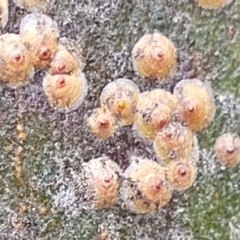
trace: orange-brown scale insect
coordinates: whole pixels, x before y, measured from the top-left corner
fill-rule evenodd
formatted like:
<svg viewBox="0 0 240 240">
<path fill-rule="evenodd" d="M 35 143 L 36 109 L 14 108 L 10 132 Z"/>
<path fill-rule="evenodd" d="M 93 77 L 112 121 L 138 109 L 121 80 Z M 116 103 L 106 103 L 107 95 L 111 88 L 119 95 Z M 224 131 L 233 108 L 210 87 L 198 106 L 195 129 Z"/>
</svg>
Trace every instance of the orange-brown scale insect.
<svg viewBox="0 0 240 240">
<path fill-rule="evenodd" d="M 168 182 L 165 170 L 162 166 L 155 162 L 151 160 L 145 159 L 135 159 L 125 171 L 124 174 L 125 179 L 121 190 L 121 195 L 128 208 L 132 211 L 136 213 L 147 213 L 152 211 L 157 210 L 163 207 L 168 203 L 171 198 L 172 194 L 172 188 L 170 183 Z"/>
<path fill-rule="evenodd" d="M 120 185 L 120 180 L 122 172 L 119 166 L 114 162 L 110 159 L 106 157 L 99 158 L 93 159 L 88 162 L 84 164 L 84 166 L 86 177 L 86 181 L 87 191 L 89 191 L 92 196 L 93 204 L 94 208 L 99 209 L 108 208 L 112 206 L 117 202 Z"/>
<path fill-rule="evenodd" d="M 191 130 L 184 126 L 179 122 L 177 123 L 171 122 L 158 132 L 154 140 L 153 144 L 155 152 L 161 162 L 168 163 L 171 161 L 181 158 L 188 158 L 192 156 L 193 150 L 194 140 L 194 136 Z"/>
<path fill-rule="evenodd" d="M 195 0 L 200 7 L 207 9 L 215 9 L 222 8 L 232 3 L 234 1 L 232 0 Z"/>
<path fill-rule="evenodd" d="M 164 79 L 170 75 L 175 71 L 177 63 L 176 49 L 173 43 L 168 38 L 163 35 L 159 33 L 154 33 L 152 34 L 146 34 L 138 40 L 134 47 L 132 51 L 132 59 L 135 70 L 143 77 Z"/>
<path fill-rule="evenodd" d="M 83 73 L 82 73 L 77 76 L 73 75 L 68 75 L 64 74 L 60 75 L 56 75 L 46 74 L 43 80 L 43 89 L 46 95 L 50 105 L 57 110 L 61 111 L 65 111 L 67 112 L 75 110 L 82 104 L 84 99 L 86 96 L 88 89 L 88 84 L 86 79 Z"/>
<path fill-rule="evenodd" d="M 137 104 L 137 108 L 135 116 L 135 127 L 137 131 L 142 137 L 150 139 L 154 139 L 158 131 L 162 129 L 165 125 L 171 121 L 173 112 L 176 110 L 177 104 L 177 99 L 170 93 L 164 90 L 160 89 L 156 89 L 151 91 L 147 91 L 140 94 L 139 100 Z"/>
<path fill-rule="evenodd" d="M 99 109 L 98 107 L 88 119 L 88 125 L 91 131 L 96 137 L 106 139 L 110 137 L 115 133 L 116 129 L 116 119 L 106 107 L 100 107 Z"/>
<path fill-rule="evenodd" d="M 134 120 L 134 117 L 139 96 L 140 92 L 138 87 L 135 83 L 130 80 L 126 79 L 118 79 L 106 85 L 102 91 L 100 98 L 100 101 L 102 105 L 106 105 L 107 107 L 110 111 L 116 118 L 117 119 L 119 124 L 123 126 L 132 124 Z"/>
<path fill-rule="evenodd" d="M 40 13 L 32 13 L 25 16 L 21 21 L 19 33 L 22 41 L 28 49 L 31 55 L 31 60 L 35 67 L 42 69 L 47 68 L 54 55 L 57 51 L 59 36 L 59 30 L 56 22 L 48 16 Z"/>
<path fill-rule="evenodd" d="M 224 133 L 217 138 L 213 148 L 216 155 L 217 159 L 221 164 L 232 167 L 236 166 L 240 161 L 240 138 L 236 134 L 228 133 Z"/>
<path fill-rule="evenodd" d="M 174 90 L 174 95 L 179 99 L 178 110 L 179 116 L 187 125 L 192 131 L 200 131 L 209 126 L 213 120 L 216 112 L 216 108 L 212 94 L 211 90 L 198 79 L 188 79 L 180 81 L 175 87 Z"/>
<path fill-rule="evenodd" d="M 82 54 L 82 50 L 78 44 L 72 39 L 71 39 L 64 37 L 65 38 L 60 38 L 57 51 L 52 60 L 49 68 L 48 71 L 50 74 L 79 74 L 83 69 L 85 65 L 84 58 L 83 60 Z"/>
<path fill-rule="evenodd" d="M 13 88 L 19 87 L 27 84 L 34 74 L 34 70 L 33 66 L 31 62 L 30 54 L 26 47 L 21 41 L 19 35 L 15 34 L 11 34 L 7 33 L 0 36 L 0 46 L 1 50 L 0 55 L 0 66 L 1 64 L 0 73 L 0 79 L 8 85 Z"/>
<path fill-rule="evenodd" d="M 168 170 L 167 172 L 168 178 L 172 185 L 174 189 L 179 191 L 188 189 L 189 188 L 192 186 L 196 178 L 197 174 L 197 168 L 195 164 L 190 160 L 192 159 L 180 159 L 176 161 L 171 161 L 168 165 Z"/>
</svg>

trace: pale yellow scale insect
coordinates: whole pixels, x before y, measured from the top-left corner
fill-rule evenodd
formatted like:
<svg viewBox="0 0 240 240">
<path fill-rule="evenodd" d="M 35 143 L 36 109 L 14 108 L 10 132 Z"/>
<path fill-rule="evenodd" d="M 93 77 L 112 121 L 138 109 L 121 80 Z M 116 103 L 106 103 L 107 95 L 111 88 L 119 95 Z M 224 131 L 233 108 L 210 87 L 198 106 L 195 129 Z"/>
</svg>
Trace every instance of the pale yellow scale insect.
<svg viewBox="0 0 240 240">
<path fill-rule="evenodd" d="M 19 33 L 22 41 L 28 49 L 31 55 L 31 60 L 35 67 L 42 69 L 49 67 L 50 62 L 52 59 L 58 48 L 59 32 L 58 26 L 56 22 L 48 16 L 40 13 L 32 13 L 25 16 L 21 21 Z"/>
<path fill-rule="evenodd" d="M 136 213 L 147 213 L 156 210 L 160 209 L 168 203 L 172 196 L 172 187 L 167 178 L 165 170 L 162 166 L 155 162 L 151 160 L 147 159 L 135 158 L 131 163 L 129 167 L 125 170 L 124 175 L 125 179 L 121 191 L 121 195 L 124 202 L 130 210 Z"/>
<path fill-rule="evenodd" d="M 100 100 L 101 104 L 107 106 L 107 107 L 116 118 L 117 119 L 119 124 L 123 126 L 127 125 L 131 125 L 133 122 L 140 91 L 138 87 L 135 83 L 130 80 L 126 79 L 118 79 L 106 85 L 102 91 L 100 98 Z"/>
<path fill-rule="evenodd" d="M 89 117 L 87 122 L 89 127 L 91 131 L 96 137 L 106 139 L 114 135 L 114 134 L 116 130 L 116 120 L 115 118 L 109 110 L 105 107 L 100 107 L 96 109 L 95 110 L 90 117 Z"/>
<path fill-rule="evenodd" d="M 193 132 L 200 131 L 208 127 L 213 120 L 215 116 L 216 108 L 212 94 L 211 89 L 204 84 L 204 83 L 197 79 L 189 79 L 180 81 L 175 87 L 174 90 L 174 95 L 179 99 L 178 110 L 179 116 L 187 125 Z"/>
<path fill-rule="evenodd" d="M 27 84 L 34 74 L 34 68 L 31 62 L 30 54 L 26 47 L 21 41 L 19 35 L 7 33 L 0 36 L 0 47 L 1 51 L 0 52 L 0 79 L 4 82 L 9 86 L 13 88 L 20 87 Z"/>
<path fill-rule="evenodd" d="M 85 65 L 85 63 L 82 54 L 82 50 L 75 40 L 64 37 L 60 38 L 57 51 L 54 56 L 51 62 L 50 67 L 47 71 L 51 74 L 74 74 L 76 75 L 80 73 L 83 69 Z"/>
<path fill-rule="evenodd" d="M 172 161 L 167 165 L 168 169 L 167 174 L 168 178 L 172 185 L 174 189 L 180 191 L 185 190 L 191 187 L 196 179 L 197 173 L 197 168 L 195 164 L 191 159 L 191 158 L 187 159 L 180 159 L 176 161 Z"/>
<path fill-rule="evenodd" d="M 85 176 L 86 178 L 85 182 L 87 187 L 86 189 L 92 197 L 92 201 L 94 208 L 99 209 L 109 208 L 115 204 L 118 198 L 120 185 L 120 181 L 122 173 L 121 169 L 117 164 L 107 157 L 102 157 L 100 158 L 93 159 L 83 165 Z"/>
<path fill-rule="evenodd" d="M 1 17 L 0 25 L 0 29 L 3 30 L 7 24 L 9 19 L 9 7 L 8 0 L 0 0 L 0 19 Z"/>
<path fill-rule="evenodd" d="M 50 105 L 54 108 L 59 111 L 63 111 L 67 112 L 76 110 L 82 103 L 87 94 L 88 88 L 88 84 L 86 79 L 83 73 L 76 76 L 74 75 L 61 74 L 57 75 L 46 74 L 43 80 L 43 89 L 46 95 Z"/>
<path fill-rule="evenodd" d="M 230 133 L 224 133 L 217 138 L 213 148 L 216 155 L 217 159 L 221 164 L 232 167 L 236 166 L 240 161 L 240 139 L 238 135 Z"/>
<path fill-rule="evenodd" d="M 163 79 L 169 76 L 175 72 L 177 64 L 177 58 L 176 49 L 172 41 L 163 35 L 159 33 L 155 33 L 151 34 L 146 34 L 138 40 L 134 47 L 132 51 L 132 58 L 133 64 L 135 69 L 141 76 L 149 78 L 156 78 Z"/>
<path fill-rule="evenodd" d="M 29 11 L 37 11 L 46 12 L 49 6 L 49 2 L 46 0 L 14 0 L 15 4 L 22 8 L 23 8 Z"/>
<path fill-rule="evenodd" d="M 182 158 L 188 158 L 192 156 L 193 150 L 194 140 L 194 136 L 191 130 L 188 128 L 184 126 L 179 122 L 173 123 L 175 122 L 171 122 L 167 125 L 164 128 L 158 132 L 153 142 L 154 149 L 156 154 L 159 159 L 160 162 L 168 163 L 174 160 Z"/>
<path fill-rule="evenodd" d="M 232 0 L 195 0 L 200 7 L 207 9 L 215 9 L 222 8 L 232 3 L 234 1 Z"/>
<path fill-rule="evenodd" d="M 158 131 L 162 129 L 165 125 L 171 121 L 173 112 L 177 109 L 177 99 L 170 93 L 164 90 L 160 89 L 154 89 L 154 90 L 141 93 L 137 104 L 137 108 L 135 116 L 135 127 L 140 136 L 144 138 L 150 139 L 154 139 Z"/>
</svg>

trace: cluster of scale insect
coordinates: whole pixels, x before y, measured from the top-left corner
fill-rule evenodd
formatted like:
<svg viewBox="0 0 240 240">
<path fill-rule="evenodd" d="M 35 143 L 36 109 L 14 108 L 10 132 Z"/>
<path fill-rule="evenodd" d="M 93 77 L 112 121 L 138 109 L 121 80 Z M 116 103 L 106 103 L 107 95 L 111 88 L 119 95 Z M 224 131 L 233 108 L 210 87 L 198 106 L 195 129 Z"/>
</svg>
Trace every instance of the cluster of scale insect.
<svg viewBox="0 0 240 240">
<path fill-rule="evenodd" d="M 185 79 L 180 81 L 174 88 L 172 93 L 162 89 L 157 89 L 140 93 L 136 85 L 128 79 L 119 79 L 110 83 L 103 89 L 100 97 L 101 107 L 104 111 L 97 111 L 90 117 L 88 122 L 91 130 L 96 137 L 105 139 L 113 136 L 116 131 L 116 125 L 121 126 L 129 125 L 133 124 L 135 130 L 140 137 L 147 139 L 153 142 L 154 149 L 160 164 L 147 159 L 138 158 L 135 164 L 133 160 L 123 174 L 124 178 L 122 190 L 120 190 L 123 200 L 131 211 L 138 213 L 144 213 L 161 208 L 167 204 L 171 197 L 173 189 L 179 191 L 185 190 L 192 186 L 197 176 L 197 164 L 199 157 L 199 149 L 196 136 L 196 133 L 206 129 L 212 122 L 215 116 L 216 108 L 211 88 L 198 79 Z M 135 67 L 135 71 L 147 79 L 156 78 L 162 81 L 173 72 L 176 67 L 176 51 L 172 42 L 164 36 L 158 33 L 144 35 L 135 45 L 132 52 L 132 60 Z M 223 164 L 231 166 L 235 166 L 239 161 L 239 139 L 229 134 L 225 134 L 218 138 L 214 147 L 217 159 Z M 113 120 L 107 121 L 107 116 L 111 116 Z M 159 166 L 159 173 L 153 175 Z M 132 87 L 132 94 L 128 93 Z M 162 170 L 162 177 L 160 173 Z"/>
<path fill-rule="evenodd" d="M 121 111 L 126 107 L 124 106 L 129 106 L 129 102 L 125 101 L 124 97 L 128 96 L 132 97 L 133 93 L 129 93 L 129 89 L 125 89 L 127 90 L 122 94 L 120 93 L 116 94 L 117 98 L 122 98 L 117 104 L 117 112 L 112 111 L 113 101 L 110 100 L 116 95 L 112 94 L 111 93 L 108 101 L 101 100 L 101 107 L 95 111 L 100 111 L 100 115 L 103 111 L 107 115 L 103 117 L 103 118 L 97 126 L 103 127 L 104 131 L 103 138 L 107 138 L 113 134 L 118 126 L 122 127 L 128 125 L 134 124 L 134 120 L 130 120 L 126 119 L 128 123 L 124 123 L 125 119 L 121 115 L 119 112 L 119 108 Z M 58 63 L 57 53 L 62 54 L 65 46 L 61 45 L 61 39 L 58 43 L 58 49 L 52 60 L 51 58 L 51 63 L 49 64 L 47 76 L 45 77 L 51 76 L 51 79 L 57 77 L 56 86 L 60 86 L 65 84 L 66 78 L 64 77 L 76 76 L 78 73 L 74 70 L 78 69 L 82 70 L 81 63 L 77 63 L 79 59 L 74 58 L 74 54 L 68 51 L 66 53 L 68 57 L 72 57 L 73 61 L 69 63 L 74 68 L 70 71 L 64 69 L 68 69 L 68 66 L 63 67 L 61 66 L 65 65 L 60 62 L 59 66 L 54 66 L 54 59 L 56 60 L 56 63 Z M 170 115 L 175 117 L 175 112 L 177 112 L 176 116 L 182 118 L 184 123 L 177 121 L 177 122 L 170 120 L 166 121 L 157 121 L 157 125 L 162 127 L 158 128 L 151 141 L 156 141 L 157 135 L 158 137 L 162 134 L 165 137 L 171 139 L 172 136 L 174 136 L 177 127 L 177 136 L 182 136 L 184 132 L 189 130 L 189 123 L 181 117 L 181 109 L 177 109 L 173 108 Z M 163 181 L 151 186 L 155 189 L 161 190 L 171 178 L 167 169 L 173 169 L 170 164 L 174 165 L 181 166 L 179 171 L 176 173 L 185 176 L 186 174 L 186 163 L 191 165 L 192 160 L 189 162 L 184 160 L 183 163 L 176 161 L 178 154 L 178 150 L 171 151 L 168 153 L 167 151 L 167 158 L 171 159 L 164 162 L 164 159 L 159 152 L 159 162 L 163 165 L 162 168 L 166 173 L 166 177 L 165 182 Z M 140 195 L 140 199 L 146 199 L 141 192 L 139 195 L 139 190 L 138 181 L 139 180 L 135 181 L 128 177 L 126 177 L 126 173 L 121 173 L 121 170 L 117 169 L 120 173 L 117 174 L 117 179 L 120 181 L 124 179 L 125 188 L 122 194 L 124 199 L 128 202 L 132 202 L 136 201 L 135 196 L 137 199 Z M 88 174 L 84 176 L 86 176 L 86 182 L 84 184 L 88 191 L 89 196 L 85 200 L 93 203 L 94 207 L 99 208 L 99 204 L 96 204 L 96 185 L 91 184 L 87 182 L 87 179 L 91 179 L 94 174 L 89 174 L 89 170 L 87 170 Z M 229 143 L 230 146 L 225 150 L 221 148 L 221 151 L 225 151 L 224 154 L 227 155 L 235 154 L 235 152 L 239 150 L 238 139 L 235 135 L 233 136 L 228 136 L 227 140 L 224 140 L 223 144 L 226 145 L 225 142 Z M 197 143 L 194 138 L 194 136 L 192 141 L 191 138 L 191 137 L 184 138 L 184 142 L 190 142 L 189 146 L 193 145 L 193 149 L 188 150 L 191 152 L 198 151 L 194 148 L 197 148 Z M 110 126 L 114 127 L 114 131 L 109 134 L 104 135 L 109 125 L 108 121 L 111 117 L 113 122 Z M 135 111 L 137 111 L 137 105 L 138 99 L 134 99 L 134 105 L 129 112 L 130 113 L 134 112 L 134 119 L 135 117 Z M 197 155 L 191 154 L 187 153 L 188 148 L 183 148 L 185 149 L 180 149 L 180 152 L 184 152 L 184 158 L 187 156 L 192 156 L 196 158 Z M 103 178 L 102 180 L 108 189 L 108 185 L 106 185 L 109 181 L 115 177 L 105 177 L 105 179 L 103 174 Z M 125 192 L 130 186 L 130 191 L 132 191 L 132 187 L 134 189 L 133 196 L 129 196 L 127 192 L 127 196 L 124 196 Z M 193 174 L 190 185 L 191 185 L 196 176 L 196 170 L 194 165 L 192 170 Z M 151 111 L 147 111 L 144 115 L 147 120 L 151 119 Z M 190 104 L 190 108 L 188 105 L 186 109 L 190 110 L 189 112 L 195 111 L 195 107 Z M 141 98 L 137 85 L 134 90 L 138 96 L 137 98 Z M 148 201 L 144 202 L 143 203 L 144 208 L 148 208 L 151 204 L 148 203 L 149 199 Z M 120 87 L 120 92 L 125 88 L 129 88 L 127 82 L 122 89 Z M 173 176 L 171 185 L 174 186 L 173 182 L 176 180 L 176 176 Z M 157 57 L 161 59 L 163 57 L 161 54 L 157 54 Z M 154 203 L 156 210 L 160 205 Z M 131 114 L 127 114 L 128 118 L 132 119 Z M 53 107 L 57 105 L 57 103 L 53 101 Z M 172 70 L 170 67 L 170 71 L 168 73 L 172 74 Z M 156 77 L 156 75 L 148 75 L 151 77 Z M 143 134 L 140 133 L 138 134 L 144 138 Z M 182 87 L 181 90 L 181 98 L 183 97 L 182 92 Z M 69 108 L 69 103 L 69 99 L 67 106 L 68 110 Z M 135 130 L 139 131 L 135 124 L 135 126 Z M 139 59 L 139 55 L 132 55 L 135 56 Z M 132 210 L 138 213 L 140 212 L 137 210 Z M 69 193 L 72 190 L 70 185 Z M 197 129 L 192 129 L 193 133 Z M 123 174 L 123 178 L 118 177 Z M 136 65 L 135 67 L 136 71 L 138 71 Z M 237 139 L 236 143 L 235 144 L 234 139 Z M 174 170 L 171 170 L 171 173 L 174 173 Z M 58 79 L 58 75 L 62 75 Z M 77 69 L 73 66 L 78 66 Z M 223 141 L 220 137 L 220 142 Z M 211 121 L 206 123 L 210 124 Z M 235 161 L 234 165 L 238 162 Z M 65 42 L 64 38 L 62 42 Z M 216 152 L 218 151 L 216 146 Z M 152 171 L 150 168 L 150 174 Z M 116 172 L 112 173 L 116 175 Z M 93 131 L 94 134 L 98 134 L 96 133 Z M 148 172 L 147 168 L 145 171 Z M 117 188 L 120 189 L 119 185 Z M 74 109 L 69 109 L 74 111 Z M 95 123 L 98 121 L 96 119 Z M 145 137 L 148 139 L 150 137 Z M 136 196 L 134 195 L 136 191 Z M 167 165 L 167 168 L 164 167 Z M 131 206 L 128 207 L 131 209 Z M 142 57 L 145 55 L 141 55 Z M 122 80 L 126 82 L 128 81 Z M 167 105 L 166 103 L 163 104 Z M 226 164 L 225 162 L 222 163 Z M 41 68 L 41 66 L 38 67 Z M 155 106 L 155 104 L 152 105 Z M 174 71 L 174 66 L 173 68 Z M 157 149 L 156 152 L 157 154 Z M 221 155 L 216 155 L 219 156 Z M 226 155 L 225 158 L 226 160 Z M 141 158 L 140 161 L 141 163 Z M 67 203 L 66 206 L 67 208 Z"/>
<path fill-rule="evenodd" d="M 82 104 L 88 89 L 88 83 L 82 71 L 85 65 L 82 55 L 82 49 L 74 40 L 64 37 L 60 37 L 60 34 L 57 23 L 53 19 L 39 11 L 35 12 L 26 15 L 21 21 L 19 29 L 19 34 L 8 33 L 1 35 L 0 39 L 1 49 L 0 59 L 2 67 L 0 73 L 0 79 L 8 86 L 16 89 L 25 85 L 34 77 L 35 69 L 48 70 L 42 82 L 44 92 L 50 105 L 57 110 L 66 112 L 76 110 Z M 38 6 L 35 2 L 34 6 L 41 9 L 42 5 Z"/>
<path fill-rule="evenodd" d="M 173 93 L 158 89 L 141 93 L 137 85 L 129 79 L 119 79 L 110 83 L 103 89 L 100 97 L 101 107 L 95 111 L 88 121 L 89 128 L 97 137 L 108 138 L 114 134 L 117 126 L 125 126 L 134 124 L 140 136 L 153 141 L 154 149 L 160 162 L 167 165 L 167 170 L 162 169 L 164 177 L 159 183 L 153 183 L 153 189 L 160 191 L 164 184 L 165 178 L 169 181 L 176 190 L 184 190 L 192 185 L 196 177 L 196 168 L 193 158 L 198 159 L 196 151 L 197 143 L 194 139 L 194 132 L 203 130 L 211 123 L 215 115 L 215 108 L 211 92 L 199 79 L 183 80 L 175 86 Z M 41 69 L 49 68 L 43 80 L 43 88 L 50 104 L 58 110 L 72 111 L 78 108 L 87 93 L 87 83 L 83 73 L 84 63 L 81 57 L 81 51 L 71 39 L 63 38 L 59 39 L 60 34 L 56 23 L 49 17 L 41 13 L 33 13 L 26 16 L 21 22 L 19 34 L 6 34 L 1 36 L 2 49 L 6 49 L 7 53 L 2 53 L 3 62 L 10 64 L 2 68 L 1 77 L 8 85 L 15 88 L 27 83 L 32 76 L 34 66 Z M 134 67 L 137 73 L 146 78 L 152 78 L 165 79 L 175 71 L 177 62 L 175 46 L 168 38 L 158 33 L 144 35 L 135 45 L 132 51 L 132 59 Z M 104 189 L 114 177 L 111 173 L 103 182 Z M 229 146 L 226 151 L 230 154 L 234 151 L 234 146 Z M 156 203 L 150 211 L 162 206 L 161 199 L 160 203 Z M 32 40 L 35 36 L 39 36 L 37 41 Z M 181 120 L 174 123 L 174 117 Z M 144 175 L 151 171 L 150 167 Z M 147 198 L 145 202 L 153 201 Z M 136 177 L 135 181 L 140 181 L 141 186 L 141 181 Z M 24 68 L 19 71 L 20 65 Z M 219 153 L 217 158 L 222 158 Z M 48 35 L 49 31 L 53 34 Z"/>
</svg>

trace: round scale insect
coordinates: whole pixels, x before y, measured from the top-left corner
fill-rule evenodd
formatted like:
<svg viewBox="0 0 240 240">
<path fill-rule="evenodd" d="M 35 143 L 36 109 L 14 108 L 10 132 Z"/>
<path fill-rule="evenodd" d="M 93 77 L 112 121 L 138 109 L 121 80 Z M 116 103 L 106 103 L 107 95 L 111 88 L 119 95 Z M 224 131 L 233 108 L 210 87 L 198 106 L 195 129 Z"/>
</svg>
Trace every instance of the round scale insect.
<svg viewBox="0 0 240 240">
<path fill-rule="evenodd" d="M 172 117 L 172 113 L 176 110 L 177 103 L 177 99 L 170 93 L 164 90 L 160 89 L 156 89 L 151 91 L 147 91 L 140 94 L 139 100 L 137 104 L 137 107 L 134 121 L 135 123 L 135 127 L 138 133 L 144 138 L 153 139 L 156 135 L 159 130 L 163 128 L 166 124 L 170 122 Z"/>
<path fill-rule="evenodd" d="M 187 125 L 192 131 L 200 131 L 209 126 L 209 125 L 213 120 L 215 115 L 216 109 L 214 101 L 211 90 L 204 85 L 200 80 L 196 79 L 188 79 L 180 81 L 175 87 L 174 90 L 174 94 L 179 100 L 178 108 L 178 112 L 180 117 Z"/>
<path fill-rule="evenodd" d="M 10 33 L 12 34 L 7 33 L 0 36 L 0 46 L 1 50 L 0 55 L 0 66 L 1 64 L 0 73 L 0 79 L 8 85 L 13 88 L 19 87 L 27 84 L 34 74 L 34 68 L 31 62 L 30 54 L 23 43 L 21 41 L 19 35 Z"/>
<path fill-rule="evenodd" d="M 8 22 L 9 16 L 9 11 L 8 0 L 0 0 L 0 18 L 1 16 L 0 20 L 1 18 L 0 29 L 2 30 L 4 29 Z"/>
<path fill-rule="evenodd" d="M 50 64 L 50 69 L 49 67 L 48 72 L 51 74 L 79 74 L 83 69 L 85 65 L 85 63 L 82 56 L 82 50 L 79 46 L 73 39 L 69 39 L 65 37 L 61 38 L 60 38 L 57 51 L 52 60 Z"/>
<path fill-rule="evenodd" d="M 53 57 L 57 50 L 59 37 L 59 32 L 58 27 L 56 22 L 48 16 L 40 13 L 32 13 L 25 16 L 21 21 L 19 33 L 22 41 L 26 46 L 30 52 L 31 56 L 31 60 L 35 67 L 42 69 L 48 67 Z"/>
<path fill-rule="evenodd" d="M 193 152 L 194 136 L 192 132 L 189 128 L 185 127 L 179 122 L 177 123 L 171 122 L 158 132 L 153 142 L 154 149 L 157 156 L 161 162 L 168 163 L 171 161 L 181 158 L 186 158 L 191 157 L 191 156 Z"/>
<path fill-rule="evenodd" d="M 146 34 L 138 40 L 134 47 L 132 51 L 132 58 L 133 64 L 135 69 L 141 76 L 149 78 L 157 78 L 162 79 L 167 77 L 175 71 L 177 64 L 177 60 L 176 49 L 173 43 L 168 38 L 163 35 L 159 33 L 154 33 L 152 34 Z"/>
<path fill-rule="evenodd" d="M 110 207 L 116 203 L 118 196 L 120 185 L 120 180 L 122 173 L 122 171 L 118 165 L 110 159 L 106 157 L 99 158 L 93 159 L 83 165 L 85 171 L 86 179 L 86 184 L 87 188 L 86 191 L 88 195 L 89 193 L 92 199 L 93 206 L 97 209 L 102 209 Z"/>
<path fill-rule="evenodd" d="M 180 191 L 185 190 L 191 187 L 193 184 L 196 178 L 197 174 L 197 168 L 195 164 L 190 160 L 192 159 L 178 159 L 180 160 L 170 162 L 167 167 L 168 167 L 167 174 L 168 178 L 172 185 L 174 189 Z"/>
<path fill-rule="evenodd" d="M 87 81 L 83 73 L 82 73 L 77 76 L 73 75 L 68 75 L 64 74 L 60 75 L 54 75 L 48 74 L 44 77 L 43 82 L 43 89 L 46 95 L 50 105 L 57 110 L 61 111 L 65 111 L 67 112 L 75 110 L 83 103 L 84 98 L 85 98 L 87 93 L 88 87 Z"/>
<path fill-rule="evenodd" d="M 135 83 L 130 80 L 121 78 L 114 81 L 106 85 L 102 91 L 100 98 L 100 101 L 102 105 L 106 105 L 107 107 L 116 118 L 117 119 L 119 124 L 123 126 L 132 124 L 134 120 L 134 117 L 136 109 L 136 105 L 139 97 L 140 91 L 138 87 Z"/>
<path fill-rule="evenodd" d="M 98 107 L 88 119 L 88 125 L 91 131 L 96 137 L 106 139 L 110 137 L 115 133 L 116 129 L 116 119 L 106 107 L 100 107 L 99 109 Z"/>
<path fill-rule="evenodd" d="M 157 210 L 163 207 L 168 203 L 171 198 L 172 194 L 172 189 L 171 185 L 168 181 L 166 175 L 165 169 L 160 165 L 152 160 L 144 159 L 135 159 L 125 171 L 123 175 L 124 175 L 125 179 L 122 186 L 121 191 L 121 195 L 128 208 L 132 211 L 136 213 L 147 213 L 152 211 Z"/>
<path fill-rule="evenodd" d="M 240 162 L 240 137 L 235 134 L 230 133 L 227 133 L 223 134 L 217 138 L 213 148 L 215 153 L 216 153 L 217 160 L 222 164 L 224 165 L 233 167 Z"/>
<path fill-rule="evenodd" d="M 22 8 L 23 8 L 29 11 L 34 11 L 38 10 L 39 12 L 39 10 L 43 12 L 46 12 L 49 5 L 49 4 L 47 0 L 14 0 L 15 4 Z"/>
<path fill-rule="evenodd" d="M 222 8 L 232 3 L 234 1 L 232 0 L 195 0 L 200 7 L 207 9 L 213 9 Z"/>
</svg>

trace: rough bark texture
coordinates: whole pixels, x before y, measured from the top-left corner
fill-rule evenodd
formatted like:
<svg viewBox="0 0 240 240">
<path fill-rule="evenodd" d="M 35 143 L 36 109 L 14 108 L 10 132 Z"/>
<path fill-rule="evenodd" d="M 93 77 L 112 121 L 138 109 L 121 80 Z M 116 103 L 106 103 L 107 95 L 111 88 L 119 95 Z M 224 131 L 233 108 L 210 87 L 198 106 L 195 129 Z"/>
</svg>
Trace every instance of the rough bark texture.
<svg viewBox="0 0 240 240">
<path fill-rule="evenodd" d="M 239 118 L 240 44 L 239 26 L 240 16 L 240 4 L 237 0 L 225 8 L 213 11 L 200 9 L 194 1 L 181 0 L 177 1 L 171 0 L 82 0 L 57 1 L 51 0 L 48 14 L 58 22 L 62 37 L 66 36 L 75 39 L 81 44 L 86 61 L 85 73 L 89 84 L 89 92 L 83 105 L 76 111 L 67 114 L 55 112 L 49 105 L 42 89 L 42 82 L 45 72 L 37 71 L 33 80 L 26 86 L 13 91 L 1 82 L 0 89 L 0 240 L 18 240 L 77 239 L 84 240 L 97 239 L 99 228 L 108 233 L 108 239 L 150 240 L 173 239 L 214 239 L 229 240 L 230 231 L 229 222 L 239 211 L 240 181 L 239 166 L 232 169 L 222 169 L 214 160 L 212 148 L 216 138 L 221 133 L 230 130 L 239 134 L 240 130 Z M 180 79 L 196 77 L 211 84 L 214 90 L 214 96 L 217 106 L 217 114 L 213 123 L 209 128 L 198 134 L 201 152 L 198 164 L 199 174 L 193 187 L 183 194 L 175 193 L 172 200 L 162 211 L 144 215 L 135 215 L 125 210 L 124 203 L 120 202 L 111 209 L 99 211 L 89 210 L 89 202 L 80 190 L 84 182 L 81 165 L 85 161 L 106 155 L 118 163 L 124 170 L 129 164 L 130 158 L 134 155 L 156 159 L 152 145 L 140 138 L 131 130 L 131 126 L 121 128 L 114 137 L 107 140 L 97 140 L 87 128 L 87 119 L 93 110 L 100 105 L 99 97 L 102 89 L 109 82 L 118 78 L 129 78 L 139 85 L 141 91 L 162 87 L 171 90 Z M 134 72 L 131 60 L 131 52 L 134 45 L 143 34 L 159 31 L 172 40 L 178 51 L 178 62 L 177 73 L 169 81 L 169 85 L 143 79 Z M 10 2 L 10 19 L 4 32 L 18 33 L 20 21 L 26 12 Z"/>
</svg>

